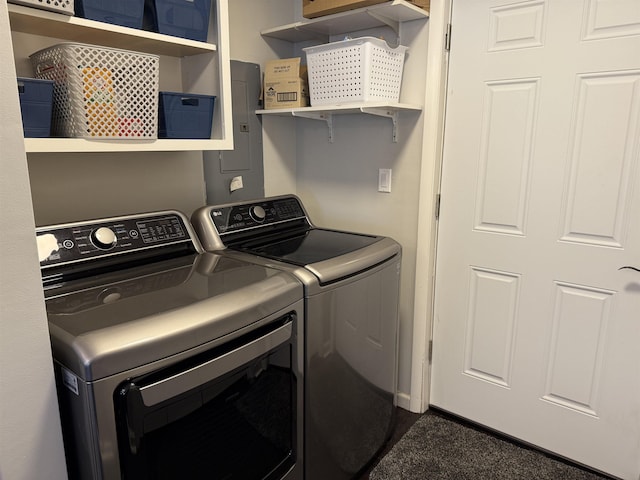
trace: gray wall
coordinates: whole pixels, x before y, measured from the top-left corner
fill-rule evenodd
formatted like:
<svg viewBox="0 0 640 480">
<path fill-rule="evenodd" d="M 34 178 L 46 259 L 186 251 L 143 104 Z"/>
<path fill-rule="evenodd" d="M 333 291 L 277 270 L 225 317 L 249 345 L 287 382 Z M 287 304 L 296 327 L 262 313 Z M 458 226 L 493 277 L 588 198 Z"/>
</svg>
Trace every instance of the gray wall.
<svg viewBox="0 0 640 480">
<path fill-rule="evenodd" d="M 202 152 L 138 152 L 129 154 L 87 153 L 56 154 L 42 153 L 28 155 L 29 173 L 31 181 L 35 219 L 37 226 L 95 218 L 167 209 L 179 209 L 188 215 L 205 203 L 202 157 Z"/>
<path fill-rule="evenodd" d="M 297 0 L 234 0 L 229 3 L 230 31 L 230 54 L 233 59 L 260 64 L 262 72 L 266 61 L 276 58 L 286 58 L 294 56 L 294 47 L 290 42 L 274 39 L 265 39 L 260 35 L 260 31 L 271 27 L 293 23 L 301 12 L 301 2 Z M 265 184 L 265 194 L 269 196 L 285 193 L 297 193 L 296 167 L 296 143 L 295 139 L 296 121 L 292 118 L 283 118 L 263 117 L 263 153 Z"/>
</svg>

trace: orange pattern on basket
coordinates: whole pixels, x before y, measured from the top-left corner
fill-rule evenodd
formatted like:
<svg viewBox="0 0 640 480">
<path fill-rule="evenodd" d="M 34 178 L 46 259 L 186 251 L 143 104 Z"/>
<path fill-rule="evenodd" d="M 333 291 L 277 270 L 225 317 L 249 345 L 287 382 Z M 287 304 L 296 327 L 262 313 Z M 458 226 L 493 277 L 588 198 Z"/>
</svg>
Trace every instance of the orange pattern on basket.
<svg viewBox="0 0 640 480">
<path fill-rule="evenodd" d="M 101 137 L 111 137 L 120 135 L 115 105 L 114 98 L 114 88 L 112 76 L 112 72 L 106 68 L 86 67 L 82 69 L 83 77 L 83 92 L 85 109 L 87 124 L 87 133 L 92 136 Z"/>
</svg>

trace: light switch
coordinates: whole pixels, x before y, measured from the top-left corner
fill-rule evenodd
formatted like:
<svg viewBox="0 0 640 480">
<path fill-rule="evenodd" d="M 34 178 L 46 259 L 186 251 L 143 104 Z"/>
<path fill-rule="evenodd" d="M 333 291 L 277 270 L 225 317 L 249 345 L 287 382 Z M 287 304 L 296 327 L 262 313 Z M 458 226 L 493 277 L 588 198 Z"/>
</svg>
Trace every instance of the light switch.
<svg viewBox="0 0 640 480">
<path fill-rule="evenodd" d="M 392 170 L 390 169 L 379 169 L 378 187 L 378 191 L 380 192 L 391 193 L 391 188 Z"/>
</svg>

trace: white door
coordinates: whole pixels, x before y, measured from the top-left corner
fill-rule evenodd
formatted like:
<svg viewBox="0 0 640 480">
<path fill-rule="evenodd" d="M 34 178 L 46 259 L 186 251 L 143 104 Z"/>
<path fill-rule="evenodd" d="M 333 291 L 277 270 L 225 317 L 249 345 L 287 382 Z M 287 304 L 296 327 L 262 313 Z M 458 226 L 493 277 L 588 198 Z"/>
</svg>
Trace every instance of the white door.
<svg viewBox="0 0 640 480">
<path fill-rule="evenodd" d="M 640 265 L 640 0 L 454 0 L 437 263 L 431 404 L 594 468 L 627 479 L 640 479 L 640 272 L 618 267 Z"/>
</svg>

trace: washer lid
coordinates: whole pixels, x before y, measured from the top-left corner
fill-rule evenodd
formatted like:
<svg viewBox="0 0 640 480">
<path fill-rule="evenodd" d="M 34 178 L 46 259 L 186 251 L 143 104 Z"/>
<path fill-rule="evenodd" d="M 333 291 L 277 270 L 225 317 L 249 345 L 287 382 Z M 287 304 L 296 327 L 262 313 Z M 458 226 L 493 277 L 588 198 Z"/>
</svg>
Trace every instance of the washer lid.
<svg viewBox="0 0 640 480">
<path fill-rule="evenodd" d="M 92 381 L 149 363 L 224 337 L 232 337 L 260 325 L 261 320 L 303 299 L 302 285 L 293 276 L 281 271 L 213 254 L 203 254 L 164 261 L 66 284 L 48 290 L 46 302 L 54 358 L 86 381 Z"/>
<path fill-rule="evenodd" d="M 358 274 L 374 267 L 401 253 L 401 246 L 391 238 L 330 230 L 313 228 L 299 234 L 287 236 L 283 235 L 277 239 L 272 239 L 267 242 L 247 242 L 231 245 L 231 249 L 302 267 L 313 274 L 317 279 L 320 285 L 326 285 Z"/>
<path fill-rule="evenodd" d="M 363 248 L 378 242 L 382 237 L 315 228 L 311 228 L 294 235 L 284 235 L 280 238 L 273 239 L 268 243 L 262 243 L 258 241 L 241 243 L 232 247 L 232 248 L 252 253 L 261 256 L 301 266 L 317 263 L 341 256 Z"/>
</svg>

